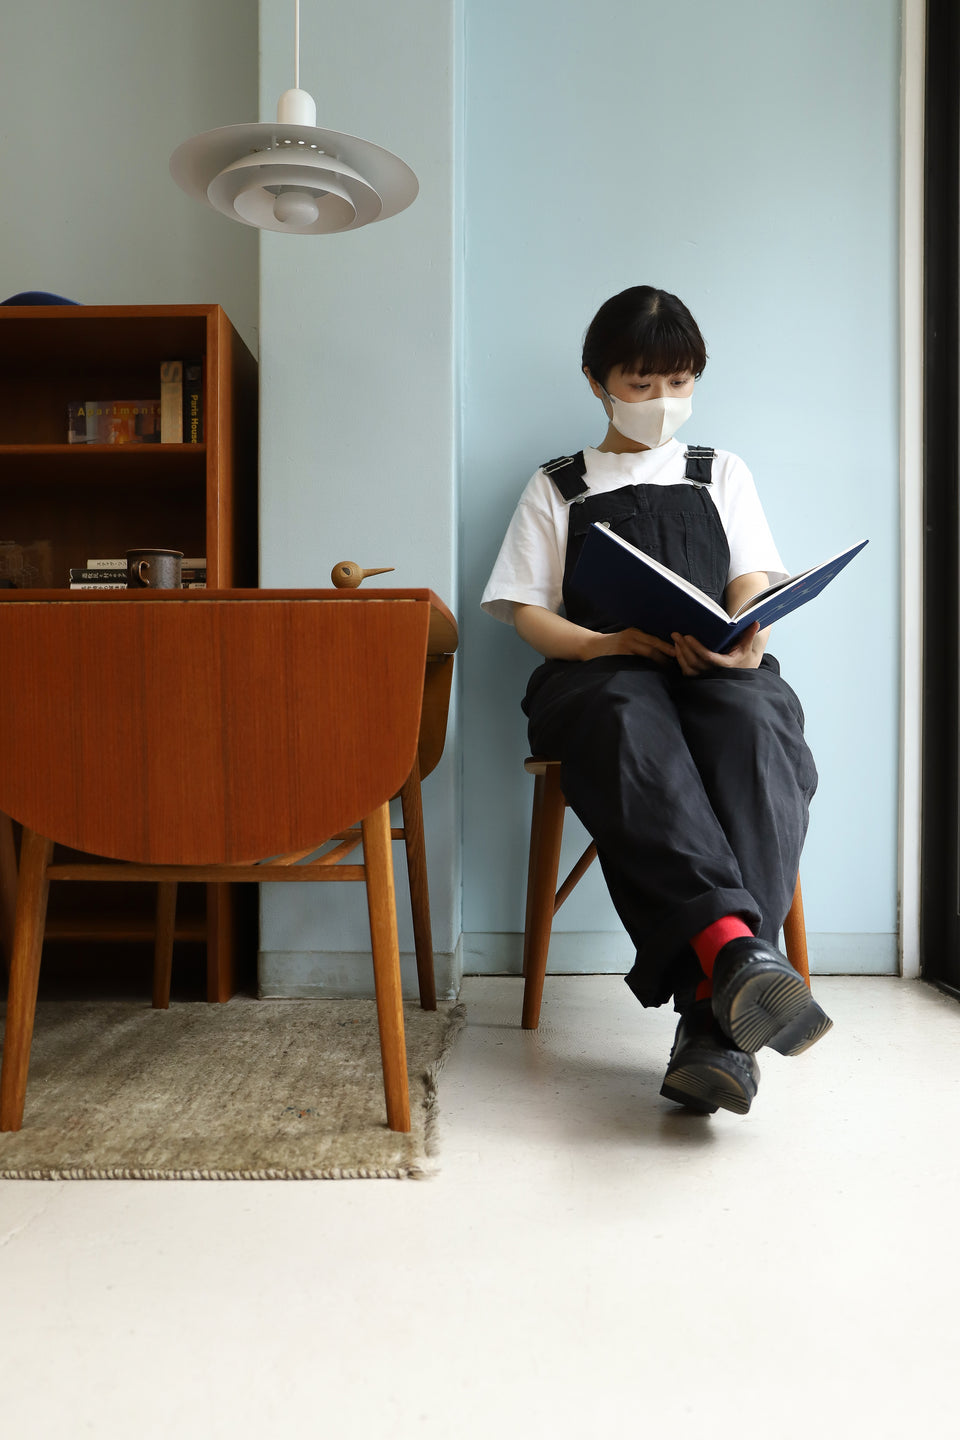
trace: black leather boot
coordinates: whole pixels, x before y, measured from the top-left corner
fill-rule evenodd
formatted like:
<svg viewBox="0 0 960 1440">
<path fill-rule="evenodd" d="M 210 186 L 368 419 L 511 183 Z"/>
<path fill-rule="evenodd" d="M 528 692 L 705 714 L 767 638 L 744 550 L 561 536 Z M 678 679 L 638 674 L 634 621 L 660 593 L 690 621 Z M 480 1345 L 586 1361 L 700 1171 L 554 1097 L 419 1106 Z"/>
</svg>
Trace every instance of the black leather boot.
<svg viewBox="0 0 960 1440">
<path fill-rule="evenodd" d="M 713 1013 L 723 1031 L 742 1050 L 752 1053 L 767 1045 L 784 1055 L 796 1055 L 810 1047 L 830 1029 L 833 1023 L 814 999 L 805 981 L 778 950 L 762 939 L 749 936 L 733 939 L 720 949 L 713 968 Z"/>
<path fill-rule="evenodd" d="M 756 1094 L 760 1074 L 759 1065 L 754 1057 L 733 1046 L 716 1022 L 709 999 L 697 1002 L 681 1016 L 667 1070 L 660 1093 L 665 1097 L 702 1114 L 711 1114 L 720 1108 L 746 1115 Z"/>
</svg>

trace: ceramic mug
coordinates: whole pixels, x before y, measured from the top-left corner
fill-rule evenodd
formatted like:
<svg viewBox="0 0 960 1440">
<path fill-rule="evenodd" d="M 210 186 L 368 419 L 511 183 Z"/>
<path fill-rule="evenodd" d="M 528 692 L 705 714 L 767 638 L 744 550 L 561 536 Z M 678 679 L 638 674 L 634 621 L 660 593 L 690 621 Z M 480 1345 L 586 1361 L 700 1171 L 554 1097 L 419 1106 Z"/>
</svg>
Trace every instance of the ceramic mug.
<svg viewBox="0 0 960 1440">
<path fill-rule="evenodd" d="M 152 548 L 126 551 L 127 571 L 127 588 L 149 588 L 166 589 L 181 588 L 181 565 L 185 553 L 175 550 Z"/>
</svg>

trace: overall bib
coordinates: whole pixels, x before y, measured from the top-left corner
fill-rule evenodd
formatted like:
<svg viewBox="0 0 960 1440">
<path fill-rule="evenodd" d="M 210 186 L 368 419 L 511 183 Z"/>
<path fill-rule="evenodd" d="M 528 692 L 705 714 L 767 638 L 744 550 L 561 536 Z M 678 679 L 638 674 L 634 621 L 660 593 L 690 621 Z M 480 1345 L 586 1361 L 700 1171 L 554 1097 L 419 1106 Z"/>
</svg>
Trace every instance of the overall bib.
<svg viewBox="0 0 960 1440">
<path fill-rule="evenodd" d="M 688 940 L 715 920 L 735 913 L 763 938 L 775 944 L 793 896 L 817 772 L 803 735 L 803 710 L 774 658 L 765 655 L 759 668 L 685 677 L 674 660 L 663 666 L 642 657 L 615 655 L 583 662 L 547 660 L 532 675 L 523 701 L 532 752 L 560 759 L 564 796 L 593 839 L 613 903 L 638 953 L 625 981 L 644 1006 L 661 1005 L 673 995 L 678 1010 L 688 1007 L 702 972 Z M 582 453 L 543 466 L 570 509 L 563 587 L 565 616 L 576 624 L 611 633 L 624 627 L 573 589 L 572 573 L 590 523 L 600 521 L 722 603 L 729 563 L 729 546 L 709 489 L 713 451 L 691 447 L 686 451 L 688 484 L 627 486 L 602 494 L 589 494 Z"/>
</svg>

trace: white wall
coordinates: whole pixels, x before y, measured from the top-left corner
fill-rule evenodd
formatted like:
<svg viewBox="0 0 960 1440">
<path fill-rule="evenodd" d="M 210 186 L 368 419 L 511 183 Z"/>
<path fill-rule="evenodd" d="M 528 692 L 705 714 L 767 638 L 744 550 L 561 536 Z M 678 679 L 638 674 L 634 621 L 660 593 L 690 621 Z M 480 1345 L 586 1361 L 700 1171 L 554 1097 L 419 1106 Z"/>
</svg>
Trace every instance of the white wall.
<svg viewBox="0 0 960 1440">
<path fill-rule="evenodd" d="M 430 587 L 452 606 L 457 594 L 455 165 L 459 5 L 430 0 L 385 7 L 379 0 L 329 0 L 302 6 L 300 82 L 317 100 L 319 126 L 362 136 L 400 155 L 419 177 L 421 192 L 410 209 L 386 221 L 341 236 L 305 237 L 263 234 L 261 254 L 261 585 L 328 586 L 331 567 L 340 560 L 396 567 L 391 584 Z M 266 886 L 262 892 L 260 988 L 267 994 L 372 993 L 365 897 L 361 886 Z M 458 983 L 460 916 L 458 746 L 455 708 L 443 761 L 423 786 L 438 989 L 449 993 Z M 274 118 L 278 95 L 292 83 L 292 6 L 288 0 L 261 0 L 261 118 Z M 410 990 L 414 971 L 402 847 L 395 848 L 405 985 Z"/>
<path fill-rule="evenodd" d="M 257 231 L 231 223 L 188 198 L 169 177 L 169 156 L 181 141 L 202 130 L 257 117 L 257 0 L 163 0 L 162 4 L 133 6 L 126 0 L 34 0 L 28 5 L 3 4 L 0 20 L 0 173 L 0 298 L 28 289 L 47 290 L 87 304 L 220 303 L 255 355 L 257 350 Z"/>
<path fill-rule="evenodd" d="M 899 5 L 893 0 L 689 0 L 682 8 L 641 0 L 612 0 L 600 9 L 569 0 L 473 0 L 466 12 L 466 276 L 463 469 L 464 965 L 466 970 L 518 968 L 530 783 L 522 774 L 526 726 L 517 704 L 535 658 L 513 633 L 477 612 L 479 596 L 519 492 L 540 461 L 600 440 L 605 422 L 578 371 L 582 333 L 600 302 L 629 284 L 651 283 L 680 293 L 702 325 L 711 358 L 681 438 L 738 451 L 753 470 L 787 567 L 798 571 L 865 535 L 871 543 L 829 595 L 777 627 L 771 646 L 802 700 L 821 779 L 802 870 L 812 962 L 819 970 L 893 970 L 896 965 L 897 882 L 898 506 L 897 261 Z M 595 867 L 559 915 L 550 957 L 553 968 L 618 969 L 630 964 L 630 950 Z M 579 854 L 584 834 L 571 817 L 564 860 Z"/>
</svg>

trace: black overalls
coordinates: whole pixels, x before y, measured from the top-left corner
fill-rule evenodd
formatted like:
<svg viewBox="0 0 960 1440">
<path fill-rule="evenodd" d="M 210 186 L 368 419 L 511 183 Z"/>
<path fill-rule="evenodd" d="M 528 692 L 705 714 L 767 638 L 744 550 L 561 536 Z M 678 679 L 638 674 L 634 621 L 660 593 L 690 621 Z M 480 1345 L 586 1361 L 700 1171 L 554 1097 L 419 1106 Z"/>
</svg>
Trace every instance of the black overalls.
<svg viewBox="0 0 960 1440">
<path fill-rule="evenodd" d="M 532 674 L 523 703 L 533 752 L 561 760 L 563 794 L 594 840 L 613 903 L 638 952 L 626 982 L 644 1005 L 660 1005 L 674 995 L 678 1009 L 687 1008 L 701 973 L 689 939 L 721 916 L 737 914 L 761 936 L 775 944 L 792 901 L 817 773 L 803 734 L 803 713 L 797 697 L 781 677 L 776 659 L 765 655 L 758 669 L 720 670 L 685 678 L 674 660 L 663 666 L 642 657 L 615 655 L 582 662 L 548 660 Z M 604 494 L 589 494 L 582 453 L 543 466 L 570 509 L 563 587 L 565 614 L 572 622 L 609 633 L 624 627 L 574 591 L 571 578 L 588 526 L 598 520 L 723 603 L 730 549 L 709 489 L 713 450 L 687 449 L 687 484 L 626 486 Z"/>
</svg>

